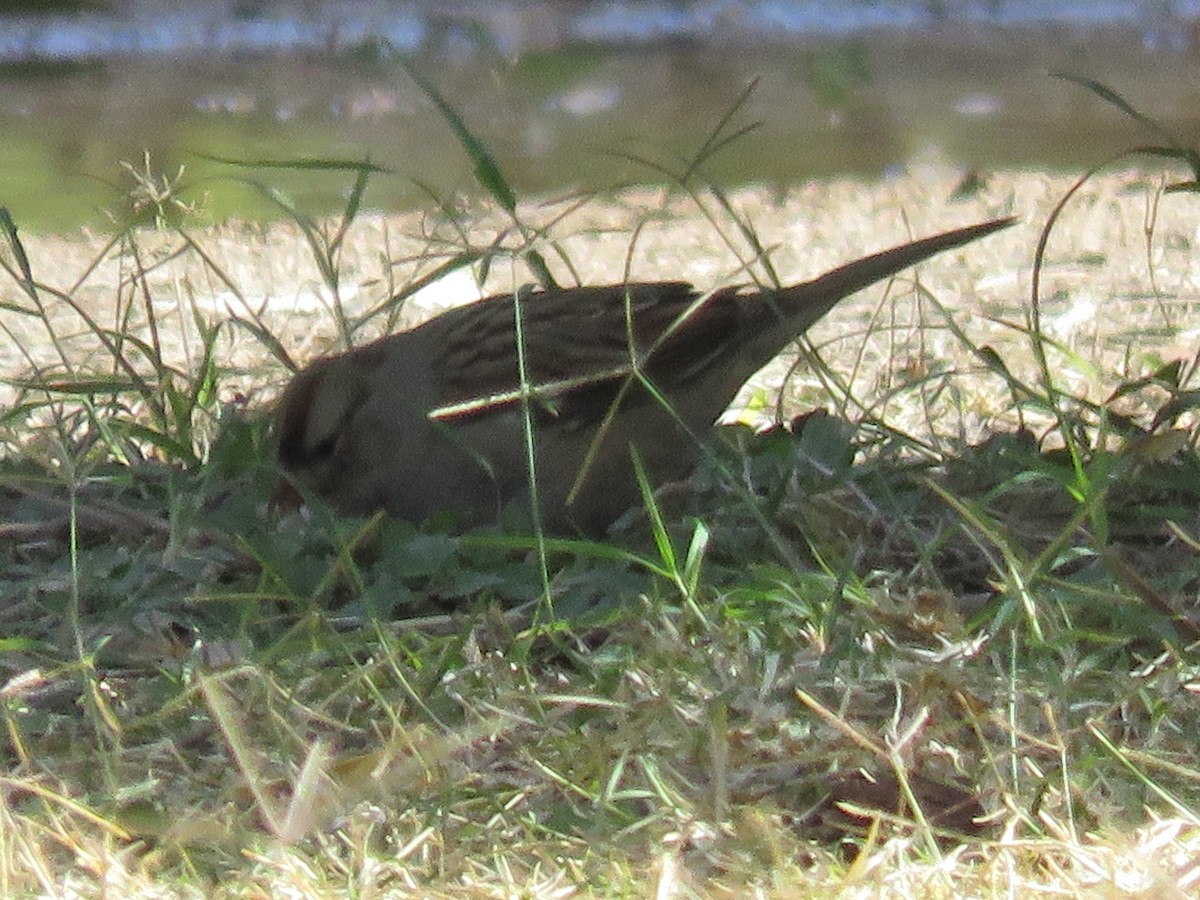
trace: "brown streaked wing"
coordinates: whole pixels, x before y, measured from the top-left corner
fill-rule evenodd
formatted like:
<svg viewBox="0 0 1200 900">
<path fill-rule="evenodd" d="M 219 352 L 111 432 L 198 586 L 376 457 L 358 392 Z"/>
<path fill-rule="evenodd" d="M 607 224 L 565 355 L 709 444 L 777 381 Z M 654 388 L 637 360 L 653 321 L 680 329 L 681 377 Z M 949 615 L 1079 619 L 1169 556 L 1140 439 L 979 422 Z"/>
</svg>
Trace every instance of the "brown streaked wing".
<svg viewBox="0 0 1200 900">
<path fill-rule="evenodd" d="M 522 326 L 528 371 L 543 400 L 553 401 L 585 388 L 599 389 L 630 374 L 631 356 L 627 333 L 626 301 L 630 303 L 636 347 L 644 353 L 699 297 L 685 281 L 573 288 L 568 290 L 534 291 L 521 297 Z M 500 295 L 449 313 L 431 323 L 450 331 L 437 367 L 443 373 L 438 418 L 452 418 L 518 402 L 519 384 L 512 295 Z"/>
</svg>

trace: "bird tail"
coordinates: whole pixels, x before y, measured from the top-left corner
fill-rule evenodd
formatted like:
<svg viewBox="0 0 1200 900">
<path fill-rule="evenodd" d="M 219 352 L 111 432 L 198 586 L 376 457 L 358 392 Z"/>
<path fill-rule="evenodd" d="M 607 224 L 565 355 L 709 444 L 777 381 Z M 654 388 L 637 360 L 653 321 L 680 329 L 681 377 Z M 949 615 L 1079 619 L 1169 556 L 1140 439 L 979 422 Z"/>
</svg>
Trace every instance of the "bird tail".
<svg viewBox="0 0 1200 900">
<path fill-rule="evenodd" d="M 789 326 L 798 335 L 842 299 L 941 252 L 963 245 L 1010 226 L 1016 221 L 1012 216 L 953 230 L 885 250 L 838 267 L 815 279 L 780 292 L 777 299 L 790 320 Z M 799 322 L 793 316 L 800 316 L 804 307 L 811 307 L 811 317 L 802 316 Z"/>
</svg>

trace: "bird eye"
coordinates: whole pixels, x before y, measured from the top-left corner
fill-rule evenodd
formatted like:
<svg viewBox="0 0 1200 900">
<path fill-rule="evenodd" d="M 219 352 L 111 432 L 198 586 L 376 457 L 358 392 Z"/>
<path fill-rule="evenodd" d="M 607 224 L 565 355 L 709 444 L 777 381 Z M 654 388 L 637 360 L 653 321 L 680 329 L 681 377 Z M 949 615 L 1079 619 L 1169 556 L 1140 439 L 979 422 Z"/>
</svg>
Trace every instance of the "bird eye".
<svg viewBox="0 0 1200 900">
<path fill-rule="evenodd" d="M 311 457 L 316 461 L 324 461 L 332 458 L 335 452 L 338 439 L 337 432 L 327 436 L 311 447 Z"/>
</svg>

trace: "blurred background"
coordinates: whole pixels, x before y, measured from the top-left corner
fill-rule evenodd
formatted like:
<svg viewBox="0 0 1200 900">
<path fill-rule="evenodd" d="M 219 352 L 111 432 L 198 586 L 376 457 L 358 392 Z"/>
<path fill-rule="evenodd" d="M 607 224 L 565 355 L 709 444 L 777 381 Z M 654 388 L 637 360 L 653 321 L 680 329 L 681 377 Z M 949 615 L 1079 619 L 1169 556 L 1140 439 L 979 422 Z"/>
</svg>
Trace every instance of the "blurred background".
<svg viewBox="0 0 1200 900">
<path fill-rule="evenodd" d="M 675 169 L 696 152 L 753 77 L 762 79 L 733 123 L 763 126 L 711 160 L 705 173 L 728 187 L 749 182 L 784 185 L 841 172 L 886 173 L 929 160 L 970 168 L 1081 169 L 1153 137 L 1115 107 L 1049 73 L 1056 70 L 1101 80 L 1187 143 L 1200 144 L 1200 0 L 951 0 L 806 2 L 797 0 L 203 0 L 180 3 L 161 0 L 0 1 L 0 201 L 26 230 L 60 230 L 104 223 L 134 183 L 121 161 L 171 175 L 180 167 L 205 190 L 211 216 L 265 217 L 271 208 L 234 179 L 250 175 L 280 186 L 304 211 L 333 211 L 350 186 L 345 173 L 250 171 L 210 160 L 369 159 L 395 173 L 372 178 L 366 201 L 373 208 L 399 210 L 474 189 L 471 167 L 445 121 L 398 61 L 406 58 L 438 88 L 491 150 L 522 197 L 663 180 L 649 161 Z"/>
</svg>

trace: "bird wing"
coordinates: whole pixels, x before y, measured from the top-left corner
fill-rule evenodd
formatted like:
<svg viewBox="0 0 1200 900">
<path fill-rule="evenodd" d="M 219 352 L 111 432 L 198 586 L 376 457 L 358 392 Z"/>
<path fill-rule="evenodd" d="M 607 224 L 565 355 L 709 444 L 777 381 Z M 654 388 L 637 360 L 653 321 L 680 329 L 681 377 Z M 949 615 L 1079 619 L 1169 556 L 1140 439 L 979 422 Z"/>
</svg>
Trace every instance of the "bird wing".
<svg viewBox="0 0 1200 900">
<path fill-rule="evenodd" d="M 670 358 L 684 360 L 697 356 L 690 345 L 709 342 L 721 331 L 720 317 L 707 314 L 712 305 L 687 282 L 654 282 L 548 290 L 493 297 L 443 315 L 425 327 L 446 328 L 438 368 L 443 374 L 439 407 L 431 413 L 435 418 L 450 419 L 520 403 L 522 397 L 516 326 L 518 301 L 527 380 L 538 405 L 558 418 L 587 415 L 597 407 L 607 408 L 630 375 L 653 359 L 655 368 L 661 368 L 657 349 L 671 347 Z M 502 315 L 496 309 L 501 304 L 508 308 Z"/>
</svg>

